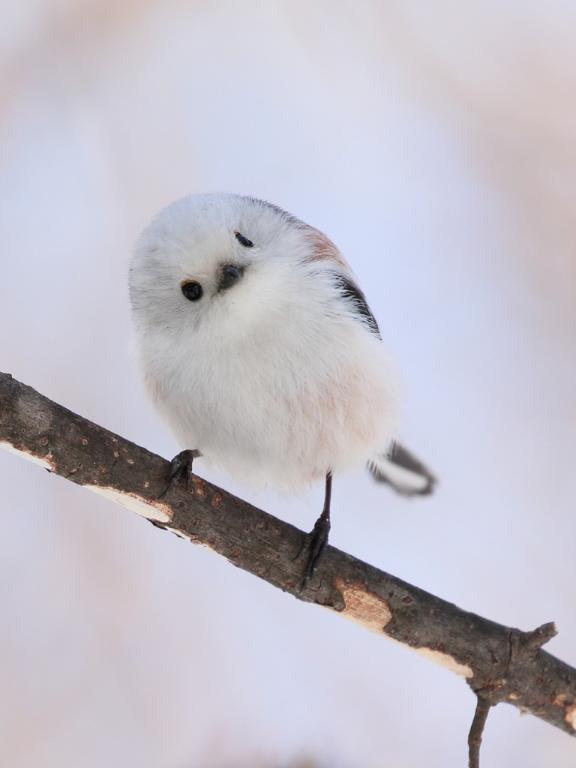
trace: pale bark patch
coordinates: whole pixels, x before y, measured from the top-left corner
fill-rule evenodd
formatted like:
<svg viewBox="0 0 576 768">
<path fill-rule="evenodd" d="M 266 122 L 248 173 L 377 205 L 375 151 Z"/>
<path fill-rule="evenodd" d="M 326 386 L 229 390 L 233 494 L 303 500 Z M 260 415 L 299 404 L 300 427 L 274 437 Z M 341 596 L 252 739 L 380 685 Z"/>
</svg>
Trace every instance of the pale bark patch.
<svg viewBox="0 0 576 768">
<path fill-rule="evenodd" d="M 148 502 L 139 497 L 129 493 L 119 491 L 112 488 L 93 485 L 85 485 L 84 487 L 94 492 L 107 498 L 117 504 L 147 519 L 163 523 L 169 523 L 173 517 L 169 506 L 160 502 Z"/>
<path fill-rule="evenodd" d="M 388 602 L 379 596 L 366 590 L 362 585 L 347 583 L 340 579 L 336 579 L 336 585 L 345 603 L 345 607 L 342 613 L 345 617 L 360 624 L 373 631 L 382 634 L 392 617 Z"/>
<path fill-rule="evenodd" d="M 0 441 L 0 448 L 27 460 L 42 467 L 47 470 L 52 471 L 54 467 L 50 460 L 50 454 L 43 458 L 36 456 L 33 454 L 16 448 L 8 442 Z"/>
<path fill-rule="evenodd" d="M 469 665 L 462 664 L 449 654 L 424 647 L 413 649 L 421 655 L 457 674 L 466 678 L 472 678 L 475 674 Z"/>
</svg>

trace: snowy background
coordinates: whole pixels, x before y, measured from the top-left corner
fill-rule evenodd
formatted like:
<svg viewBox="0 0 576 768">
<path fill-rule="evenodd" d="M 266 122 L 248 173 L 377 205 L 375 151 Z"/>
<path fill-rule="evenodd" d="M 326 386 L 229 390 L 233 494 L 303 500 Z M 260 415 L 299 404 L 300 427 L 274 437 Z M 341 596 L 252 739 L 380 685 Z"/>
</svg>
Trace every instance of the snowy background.
<svg viewBox="0 0 576 768">
<path fill-rule="evenodd" d="M 439 1 L 429 4 L 400 0 L 245 0 L 126 2 L 115 0 L 38 0 L 3 5 L 0 76 L 0 368 L 77 412 L 169 458 L 178 448 L 145 400 L 132 356 L 126 275 L 132 242 L 156 210 L 186 192 L 228 190 L 268 198 L 328 233 L 352 262 L 402 373 L 405 393 L 403 435 L 442 479 L 434 499 L 408 502 L 375 485 L 363 474 L 345 476 L 335 486 L 333 544 L 472 611 L 525 630 L 555 619 L 561 632 L 548 649 L 576 665 L 574 464 L 576 429 L 576 5 L 566 2 Z M 466 736 L 475 703 L 463 681 L 437 666 L 330 613 L 297 602 L 205 551 L 159 531 L 141 519 L 6 453 L 0 457 L 2 540 L 0 544 L 0 764 L 16 768 L 283 768 L 313 764 L 333 768 L 457 768 L 466 765 Z M 485 768 L 569 768 L 576 762 L 576 742 L 546 724 L 503 705 L 490 716 L 483 751 Z M 321 487 L 296 500 L 249 493 L 214 474 L 210 478 L 308 530 L 320 509 Z"/>
</svg>

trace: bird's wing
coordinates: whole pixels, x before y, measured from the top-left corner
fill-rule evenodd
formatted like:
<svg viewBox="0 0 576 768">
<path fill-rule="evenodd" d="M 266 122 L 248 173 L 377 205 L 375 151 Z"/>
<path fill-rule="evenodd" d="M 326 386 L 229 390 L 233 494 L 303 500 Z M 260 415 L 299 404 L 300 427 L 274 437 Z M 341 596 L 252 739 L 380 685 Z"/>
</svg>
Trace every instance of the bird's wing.
<svg viewBox="0 0 576 768">
<path fill-rule="evenodd" d="M 432 494 L 436 483 L 436 478 L 423 464 L 398 442 L 394 442 L 391 448 L 387 453 L 375 457 L 368 465 L 369 470 L 376 481 L 388 483 L 397 492 L 407 496 Z M 353 303 L 354 312 L 375 336 L 381 338 L 378 324 L 372 313 L 364 295 L 352 279 L 339 273 L 336 278 L 342 296 Z"/>
<path fill-rule="evenodd" d="M 351 268 L 336 245 L 322 232 L 308 225 L 305 225 L 312 248 L 311 260 L 329 262 L 334 268 L 333 276 L 335 285 L 340 295 L 350 306 L 354 315 L 377 337 L 381 338 L 379 326 L 367 302 L 365 295 L 355 282 Z"/>
<path fill-rule="evenodd" d="M 368 304 L 364 294 L 351 277 L 340 273 L 335 273 L 335 281 L 340 293 L 342 297 L 350 302 L 356 315 L 361 322 L 377 337 L 381 338 L 379 327 L 377 322 Z"/>
<path fill-rule="evenodd" d="M 374 457 L 367 465 L 370 472 L 376 481 L 382 483 L 388 483 L 397 493 L 408 496 L 421 495 L 427 495 L 432 493 L 437 482 L 436 478 L 431 471 L 398 442 L 394 442 L 391 449 L 388 453 Z"/>
<path fill-rule="evenodd" d="M 388 483 L 396 491 L 404 495 L 426 495 L 432 493 L 437 480 L 433 474 L 401 444 L 394 442 L 387 453 L 374 457 L 368 464 L 369 470 L 377 482 Z M 380 329 L 363 292 L 356 283 L 349 265 L 333 242 L 320 231 L 306 225 L 312 246 L 313 260 L 333 262 L 338 271 L 333 273 L 335 283 L 340 295 L 348 304 L 359 321 L 378 338 L 381 339 Z"/>
</svg>

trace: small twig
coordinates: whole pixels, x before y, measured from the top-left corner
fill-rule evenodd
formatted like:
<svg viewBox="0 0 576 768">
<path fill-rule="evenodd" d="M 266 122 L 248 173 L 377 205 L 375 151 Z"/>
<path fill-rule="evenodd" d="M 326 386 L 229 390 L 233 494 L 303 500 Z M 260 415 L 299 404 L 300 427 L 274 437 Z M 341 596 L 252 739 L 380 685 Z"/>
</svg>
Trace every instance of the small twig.
<svg viewBox="0 0 576 768">
<path fill-rule="evenodd" d="M 469 755 L 469 768 L 480 768 L 480 751 L 483 733 L 490 710 L 493 705 L 487 697 L 477 694 L 477 698 L 476 709 L 468 737 Z"/>
<path fill-rule="evenodd" d="M 527 647 L 534 649 L 539 649 L 555 637 L 556 637 L 558 633 L 554 622 L 549 622 L 540 626 L 532 631 L 523 633 L 523 640 Z"/>
<path fill-rule="evenodd" d="M 543 646 L 557 635 L 556 625 L 552 622 L 543 624 L 534 630 L 524 632 L 514 629 L 509 632 L 509 652 L 503 666 L 496 667 L 491 675 L 483 679 L 481 688 L 476 688 L 472 682 L 471 686 L 476 696 L 477 702 L 475 713 L 468 737 L 469 753 L 469 768 L 479 768 L 481 742 L 488 715 L 491 708 L 501 702 L 515 698 L 517 694 L 507 692 L 507 679 L 511 669 L 516 665 L 529 663 Z"/>
</svg>

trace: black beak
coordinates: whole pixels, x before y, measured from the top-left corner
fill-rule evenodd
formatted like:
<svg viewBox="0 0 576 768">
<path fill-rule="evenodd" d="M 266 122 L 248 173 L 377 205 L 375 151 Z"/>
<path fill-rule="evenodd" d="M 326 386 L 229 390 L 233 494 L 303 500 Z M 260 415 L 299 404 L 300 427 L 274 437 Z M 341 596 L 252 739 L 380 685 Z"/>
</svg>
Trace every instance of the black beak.
<svg viewBox="0 0 576 768">
<path fill-rule="evenodd" d="M 218 291 L 227 290 L 237 283 L 242 277 L 244 273 L 244 267 L 237 265 L 224 265 L 222 268 L 218 285 Z"/>
</svg>

